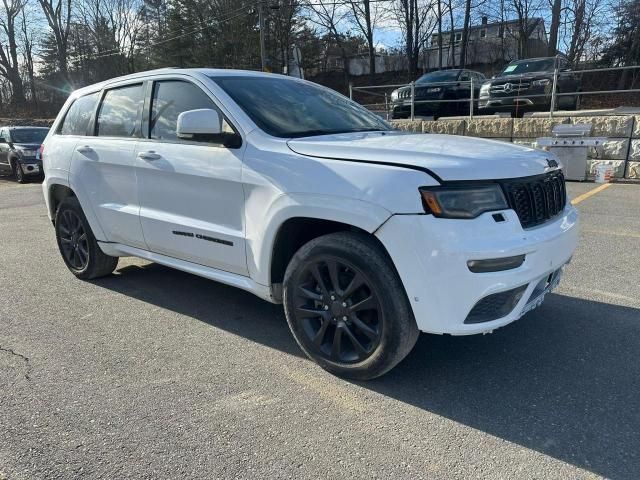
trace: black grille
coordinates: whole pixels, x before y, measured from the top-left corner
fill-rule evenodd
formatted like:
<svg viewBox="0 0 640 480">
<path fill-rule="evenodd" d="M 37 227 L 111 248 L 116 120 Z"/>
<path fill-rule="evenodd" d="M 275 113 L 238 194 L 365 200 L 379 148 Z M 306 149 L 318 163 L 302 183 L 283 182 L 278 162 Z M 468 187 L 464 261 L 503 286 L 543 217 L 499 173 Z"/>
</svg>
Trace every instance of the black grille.
<svg viewBox="0 0 640 480">
<path fill-rule="evenodd" d="M 562 212 L 566 204 L 566 192 L 564 176 L 560 169 L 543 175 L 510 180 L 501 182 L 505 192 L 509 206 L 516 212 L 523 228 L 530 228 L 546 222 Z"/>
<path fill-rule="evenodd" d="M 466 324 L 481 323 L 499 319 L 508 315 L 515 307 L 522 297 L 528 285 L 524 285 L 514 289 L 490 295 L 482 299 L 476 304 L 468 315 L 464 322 Z"/>
</svg>

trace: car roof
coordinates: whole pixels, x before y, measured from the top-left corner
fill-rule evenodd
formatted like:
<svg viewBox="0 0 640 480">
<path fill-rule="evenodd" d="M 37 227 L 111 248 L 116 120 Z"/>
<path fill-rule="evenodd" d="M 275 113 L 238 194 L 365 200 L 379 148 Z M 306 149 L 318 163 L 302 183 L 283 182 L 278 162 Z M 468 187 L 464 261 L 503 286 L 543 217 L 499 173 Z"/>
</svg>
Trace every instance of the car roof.
<svg viewBox="0 0 640 480">
<path fill-rule="evenodd" d="M 171 73 L 194 73 L 217 77 L 226 76 L 260 77 L 271 78 L 275 77 L 295 80 L 300 80 L 295 77 L 277 74 L 256 71 L 233 69 L 199 68 L 184 68 L 169 67 L 159 69 L 143 71 L 123 76 L 113 78 L 75 90 L 73 95 L 80 95 L 97 91 L 113 83 L 141 78 L 152 75 Z"/>
<path fill-rule="evenodd" d="M 34 126 L 7 126 L 4 128 L 8 128 L 12 130 L 29 129 L 46 129 L 46 130 L 50 129 L 50 127 Z"/>
</svg>

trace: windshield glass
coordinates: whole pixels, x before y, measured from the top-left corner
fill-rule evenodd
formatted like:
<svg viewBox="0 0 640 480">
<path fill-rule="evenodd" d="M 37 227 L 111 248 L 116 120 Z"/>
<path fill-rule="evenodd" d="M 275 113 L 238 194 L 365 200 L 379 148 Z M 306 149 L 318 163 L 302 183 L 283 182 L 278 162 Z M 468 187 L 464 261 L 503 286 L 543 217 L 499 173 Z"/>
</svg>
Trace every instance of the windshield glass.
<svg viewBox="0 0 640 480">
<path fill-rule="evenodd" d="M 286 138 L 349 132 L 391 130 L 390 126 L 380 117 L 338 93 L 310 83 L 279 77 L 220 76 L 212 78 L 244 111 L 259 127 L 270 135 Z"/>
<path fill-rule="evenodd" d="M 49 130 L 45 128 L 22 128 L 20 129 L 12 129 L 10 133 L 11 138 L 12 142 L 17 143 L 30 143 L 39 144 L 43 142 Z"/>
<path fill-rule="evenodd" d="M 508 65 L 498 76 L 513 75 L 533 72 L 552 71 L 554 68 L 554 59 L 540 59 L 542 60 L 526 61 L 520 62 Z"/>
<path fill-rule="evenodd" d="M 415 83 L 428 83 L 437 82 L 456 81 L 460 72 L 459 70 L 448 70 L 442 71 L 431 72 L 424 75 L 419 78 Z"/>
</svg>

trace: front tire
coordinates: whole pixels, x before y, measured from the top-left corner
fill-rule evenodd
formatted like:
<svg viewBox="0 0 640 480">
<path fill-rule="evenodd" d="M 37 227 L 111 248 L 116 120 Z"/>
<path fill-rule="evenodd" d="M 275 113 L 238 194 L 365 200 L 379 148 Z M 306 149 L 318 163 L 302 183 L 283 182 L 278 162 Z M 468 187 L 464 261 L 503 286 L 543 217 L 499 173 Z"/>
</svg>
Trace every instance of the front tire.
<svg viewBox="0 0 640 480">
<path fill-rule="evenodd" d="M 283 301 L 288 324 L 297 342 L 306 355 L 328 371 L 339 376 L 359 380 L 367 380 L 383 375 L 404 359 L 414 346 L 419 333 L 408 299 L 395 269 L 380 245 L 373 239 L 364 234 L 349 232 L 340 232 L 319 237 L 305 244 L 294 256 L 288 266 L 284 278 Z"/>
<path fill-rule="evenodd" d="M 12 168 L 16 181 L 20 184 L 24 184 L 26 183 L 26 179 L 23 171 L 19 163 L 14 161 L 12 164 Z"/>
<path fill-rule="evenodd" d="M 108 275 L 114 271 L 118 262 L 118 258 L 107 255 L 101 250 L 92 232 L 88 222 L 76 197 L 67 197 L 60 204 L 55 215 L 55 225 L 56 237 L 59 249 L 65 263 L 71 272 L 78 278 L 88 280 Z"/>
</svg>

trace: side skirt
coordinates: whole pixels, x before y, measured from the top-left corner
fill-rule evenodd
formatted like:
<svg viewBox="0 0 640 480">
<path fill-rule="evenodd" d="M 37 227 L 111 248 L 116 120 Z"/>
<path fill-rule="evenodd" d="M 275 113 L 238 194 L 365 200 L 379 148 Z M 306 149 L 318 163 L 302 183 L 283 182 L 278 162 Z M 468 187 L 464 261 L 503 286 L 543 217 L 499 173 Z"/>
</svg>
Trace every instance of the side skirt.
<svg viewBox="0 0 640 480">
<path fill-rule="evenodd" d="M 186 261 L 141 249 L 116 243 L 103 242 L 97 241 L 101 249 L 107 255 L 120 257 L 129 256 L 137 257 L 199 276 L 247 291 L 263 299 L 272 303 L 279 303 L 272 297 L 270 288 L 254 281 L 249 277 L 244 276 Z"/>
</svg>

